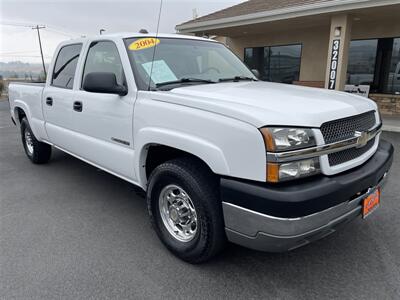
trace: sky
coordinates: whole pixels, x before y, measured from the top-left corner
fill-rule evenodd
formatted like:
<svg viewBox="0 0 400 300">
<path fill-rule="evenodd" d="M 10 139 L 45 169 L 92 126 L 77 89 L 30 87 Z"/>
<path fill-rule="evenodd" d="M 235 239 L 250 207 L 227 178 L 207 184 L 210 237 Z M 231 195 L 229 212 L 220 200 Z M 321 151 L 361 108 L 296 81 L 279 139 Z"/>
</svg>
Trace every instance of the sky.
<svg viewBox="0 0 400 300">
<path fill-rule="evenodd" d="M 41 32 L 43 50 L 46 63 L 50 62 L 56 47 L 60 42 L 71 38 L 98 34 L 100 29 L 106 29 L 106 33 L 137 31 L 144 28 L 151 32 L 156 32 L 160 4 L 160 0 L 53 0 L 0 0 L 0 62 L 6 62 L 19 60 L 25 62 L 37 63 L 41 62 L 37 31 L 30 27 L 37 24 L 47 26 Z M 198 17 L 242 2 L 245 0 L 163 0 L 159 31 L 163 33 L 175 33 L 175 25 L 190 20 L 193 16 L 193 9 L 196 9 Z"/>
</svg>

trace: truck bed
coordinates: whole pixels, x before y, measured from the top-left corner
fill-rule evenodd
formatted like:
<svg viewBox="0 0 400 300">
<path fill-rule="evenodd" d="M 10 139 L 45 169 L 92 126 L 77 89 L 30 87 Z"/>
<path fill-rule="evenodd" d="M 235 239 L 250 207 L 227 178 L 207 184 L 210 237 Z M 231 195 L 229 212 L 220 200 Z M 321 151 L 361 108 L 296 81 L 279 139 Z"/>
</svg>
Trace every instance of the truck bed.
<svg viewBox="0 0 400 300">
<path fill-rule="evenodd" d="M 44 120 L 42 110 L 42 97 L 43 91 L 45 87 L 45 83 L 39 82 L 10 82 L 8 89 L 10 105 L 10 111 L 12 116 L 14 120 L 18 120 L 17 116 L 15 116 L 16 112 L 15 108 L 20 107 L 28 117 L 30 121 L 30 125 L 35 135 L 40 138 L 45 138 L 42 133 L 43 131 L 43 122 Z"/>
<path fill-rule="evenodd" d="M 12 85 L 16 84 L 14 85 L 27 85 L 32 86 L 43 87 L 45 86 L 45 82 L 10 82 L 10 86 L 12 83 Z"/>
</svg>

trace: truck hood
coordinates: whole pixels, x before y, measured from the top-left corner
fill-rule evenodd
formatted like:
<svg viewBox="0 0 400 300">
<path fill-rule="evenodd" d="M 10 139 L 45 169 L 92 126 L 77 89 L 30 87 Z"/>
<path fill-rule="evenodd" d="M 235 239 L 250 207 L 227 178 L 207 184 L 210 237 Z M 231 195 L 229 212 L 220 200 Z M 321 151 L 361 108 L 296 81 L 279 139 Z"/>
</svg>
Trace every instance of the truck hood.
<svg viewBox="0 0 400 300">
<path fill-rule="evenodd" d="M 176 88 L 166 93 L 158 93 L 154 100 L 159 100 L 178 104 L 216 113 L 241 120 L 258 127 L 274 125 L 319 127 L 326 121 L 343 118 L 377 109 L 376 104 L 371 100 L 346 93 L 321 89 L 265 82 L 258 82 L 234 82 L 189 86 Z M 161 98 L 161 94 L 166 96 Z"/>
</svg>

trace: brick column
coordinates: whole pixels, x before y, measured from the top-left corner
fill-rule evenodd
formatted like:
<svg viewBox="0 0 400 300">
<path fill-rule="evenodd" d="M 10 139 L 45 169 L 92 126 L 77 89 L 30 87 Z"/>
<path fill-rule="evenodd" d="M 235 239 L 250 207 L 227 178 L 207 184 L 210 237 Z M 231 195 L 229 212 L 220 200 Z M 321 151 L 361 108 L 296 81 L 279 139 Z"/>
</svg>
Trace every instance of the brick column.
<svg viewBox="0 0 400 300">
<path fill-rule="evenodd" d="M 343 90 L 346 82 L 349 47 L 351 39 L 351 34 L 352 20 L 350 16 L 341 14 L 343 15 L 336 15 L 331 17 L 331 25 L 329 41 L 328 59 L 326 75 L 325 88 L 339 90 Z"/>
</svg>

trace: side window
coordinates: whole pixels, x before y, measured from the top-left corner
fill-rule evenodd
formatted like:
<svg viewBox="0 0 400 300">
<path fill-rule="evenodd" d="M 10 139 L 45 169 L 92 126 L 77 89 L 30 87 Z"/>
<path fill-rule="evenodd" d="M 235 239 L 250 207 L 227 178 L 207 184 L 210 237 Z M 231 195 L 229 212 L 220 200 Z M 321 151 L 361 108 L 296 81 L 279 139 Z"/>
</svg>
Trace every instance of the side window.
<svg viewBox="0 0 400 300">
<path fill-rule="evenodd" d="M 120 58 L 116 45 L 112 42 L 108 41 L 100 41 L 98 42 L 93 42 L 90 46 L 85 63 L 82 84 L 86 75 L 93 72 L 103 72 L 114 73 L 116 77 L 118 85 L 125 85 L 125 79 L 124 75 L 123 68 Z"/>
<path fill-rule="evenodd" d="M 72 89 L 73 85 L 76 68 L 82 46 L 82 44 L 74 44 L 72 45 L 68 45 L 61 48 L 58 54 L 52 76 L 52 81 L 51 85 L 62 88 Z"/>
</svg>

